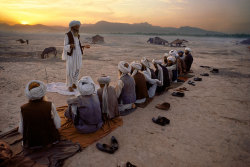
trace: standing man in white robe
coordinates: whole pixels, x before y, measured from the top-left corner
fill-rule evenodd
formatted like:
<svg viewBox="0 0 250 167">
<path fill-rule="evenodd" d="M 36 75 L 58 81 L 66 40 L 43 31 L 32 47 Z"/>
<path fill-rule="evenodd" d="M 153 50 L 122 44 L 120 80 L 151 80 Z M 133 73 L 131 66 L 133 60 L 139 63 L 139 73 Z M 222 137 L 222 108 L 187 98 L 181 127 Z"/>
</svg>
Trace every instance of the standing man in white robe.
<svg viewBox="0 0 250 167">
<path fill-rule="evenodd" d="M 89 45 L 85 46 L 81 46 L 79 31 L 80 25 L 81 25 L 80 21 L 74 21 L 76 20 L 72 21 L 69 24 L 70 31 L 65 35 L 63 52 L 62 55 L 62 59 L 65 60 L 66 60 L 66 80 L 67 86 L 69 91 L 72 92 L 77 88 L 76 84 L 79 78 L 80 71 L 82 64 L 82 59 L 83 51 L 84 47 L 88 48 L 90 47 Z"/>
</svg>

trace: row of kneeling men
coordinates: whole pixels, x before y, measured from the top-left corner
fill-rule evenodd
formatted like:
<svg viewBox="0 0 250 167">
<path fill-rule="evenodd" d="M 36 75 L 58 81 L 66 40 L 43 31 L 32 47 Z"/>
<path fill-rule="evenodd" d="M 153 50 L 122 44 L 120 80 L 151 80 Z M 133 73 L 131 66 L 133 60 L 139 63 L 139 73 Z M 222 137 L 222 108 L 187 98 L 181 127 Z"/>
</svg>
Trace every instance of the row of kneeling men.
<svg viewBox="0 0 250 167">
<path fill-rule="evenodd" d="M 138 105 L 147 103 L 149 99 L 154 97 L 156 93 L 159 94 L 163 93 L 169 85 L 177 80 L 178 72 L 178 59 L 182 59 L 177 56 L 177 51 L 170 51 L 170 52 L 168 57 L 164 56 L 163 60 L 152 60 L 155 70 L 152 69 L 150 65 L 151 63 L 148 59 L 144 58 L 139 62 L 128 63 L 124 61 L 118 63 L 119 78 L 116 87 L 109 86 L 111 80 L 109 76 L 104 75 L 98 78 L 98 82 L 100 86 L 99 90 L 91 78 L 88 76 L 83 77 L 78 81 L 77 88 L 80 94 L 76 98 L 67 99 L 68 107 L 64 115 L 73 121 L 75 128 L 81 133 L 91 133 L 96 131 L 102 127 L 103 122 L 121 115 L 128 110 L 133 110 Z M 24 147 L 38 147 L 53 143 L 59 140 L 59 134 L 58 130 L 61 125 L 61 121 L 54 104 L 46 100 L 45 95 L 47 87 L 42 81 L 34 80 L 28 83 L 25 89 L 29 102 L 21 106 L 21 117 L 19 127 L 19 132 L 23 134 L 23 143 Z"/>
</svg>

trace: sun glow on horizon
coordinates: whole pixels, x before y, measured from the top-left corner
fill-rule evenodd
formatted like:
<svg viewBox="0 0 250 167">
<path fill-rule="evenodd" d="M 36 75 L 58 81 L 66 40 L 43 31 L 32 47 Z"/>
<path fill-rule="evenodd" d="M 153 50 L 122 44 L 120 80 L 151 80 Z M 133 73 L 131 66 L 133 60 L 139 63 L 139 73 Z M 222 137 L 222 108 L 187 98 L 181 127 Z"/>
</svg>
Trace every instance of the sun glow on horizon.
<svg viewBox="0 0 250 167">
<path fill-rule="evenodd" d="M 26 21 L 21 21 L 19 22 L 23 25 L 26 25 L 30 23 Z"/>
</svg>

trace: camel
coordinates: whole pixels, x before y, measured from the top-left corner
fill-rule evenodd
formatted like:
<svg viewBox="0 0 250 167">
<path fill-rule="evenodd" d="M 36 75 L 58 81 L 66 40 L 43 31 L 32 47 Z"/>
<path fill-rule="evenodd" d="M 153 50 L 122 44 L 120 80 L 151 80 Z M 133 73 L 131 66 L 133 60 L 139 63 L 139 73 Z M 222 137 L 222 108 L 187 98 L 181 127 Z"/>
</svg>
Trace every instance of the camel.
<svg viewBox="0 0 250 167">
<path fill-rule="evenodd" d="M 93 36 L 92 39 L 92 43 L 95 44 L 100 43 L 104 43 L 104 37 L 100 36 L 101 35 L 95 35 L 97 36 Z"/>
<path fill-rule="evenodd" d="M 148 43 L 160 45 L 163 45 L 168 44 L 168 41 L 165 40 L 158 37 L 153 37 L 155 38 L 149 38 L 147 42 Z"/>
<path fill-rule="evenodd" d="M 43 59 L 48 58 L 48 54 L 51 53 L 53 53 L 55 56 L 56 58 L 57 52 L 57 51 L 55 47 L 48 47 L 50 48 L 45 48 L 41 55 L 42 60 Z"/>
<path fill-rule="evenodd" d="M 182 39 L 184 40 L 177 39 L 172 42 L 170 44 L 171 47 L 174 47 L 175 44 L 175 47 L 181 47 L 183 43 L 187 42 L 189 41 Z M 184 46 L 183 45 L 183 47 L 184 47 Z"/>
<path fill-rule="evenodd" d="M 27 43 L 27 46 L 29 44 L 29 40 L 18 39 L 17 41 L 16 39 L 16 42 L 20 42 L 21 44 L 26 43 Z"/>
</svg>

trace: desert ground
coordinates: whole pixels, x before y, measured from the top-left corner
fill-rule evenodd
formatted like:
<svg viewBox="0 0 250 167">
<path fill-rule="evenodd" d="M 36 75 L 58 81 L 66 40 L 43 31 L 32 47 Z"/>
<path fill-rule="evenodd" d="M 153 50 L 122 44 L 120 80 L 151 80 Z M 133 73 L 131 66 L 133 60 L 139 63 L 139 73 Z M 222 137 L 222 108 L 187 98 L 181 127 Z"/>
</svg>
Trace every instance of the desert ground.
<svg viewBox="0 0 250 167">
<path fill-rule="evenodd" d="M 98 142 L 109 143 L 111 136 L 115 136 L 118 140 L 120 146 L 118 151 L 112 155 L 101 152 L 96 149 L 95 143 L 84 149 L 79 153 L 65 161 L 64 167 L 80 166 L 107 167 L 121 165 L 128 161 L 140 167 L 192 166 L 203 166 L 234 167 L 238 166 L 242 167 L 250 165 L 250 64 L 250 53 L 246 46 L 237 45 L 238 39 L 187 37 L 189 41 L 188 45 L 192 50 L 194 61 L 192 68 L 195 77 L 206 71 L 211 75 L 205 78 L 200 82 L 196 82 L 196 86 L 191 86 L 186 83 L 182 85 L 188 88 L 183 98 L 170 96 L 174 90 L 170 90 L 161 96 L 156 96 L 146 108 L 138 108 L 134 113 L 123 117 L 123 125 Z M 27 102 L 24 92 L 25 85 L 32 79 L 37 79 L 46 82 L 65 82 L 65 62 L 60 59 L 63 42 L 63 36 L 55 37 L 50 40 L 43 36 L 36 36 L 44 41 L 31 40 L 29 46 L 16 43 L 12 40 L 20 37 L 0 35 L 0 114 L 0 131 L 5 132 L 18 126 L 20 115 L 20 106 Z M 119 61 L 124 60 L 129 62 L 146 57 L 151 60 L 154 58 L 159 59 L 163 57 L 163 53 L 167 52 L 172 48 L 164 46 L 152 45 L 145 43 L 147 36 L 118 36 L 106 35 L 104 45 L 91 45 L 91 48 L 84 51 L 83 64 L 81 71 L 81 76 L 89 75 L 96 83 L 98 77 L 102 74 L 110 75 L 112 80 L 111 85 L 115 86 L 118 74 L 117 65 Z M 53 44 L 59 51 L 57 57 L 51 56 L 44 60 L 40 59 L 39 54 L 42 48 Z M 66 105 L 66 100 L 73 96 L 66 96 L 55 93 L 47 93 L 48 100 L 52 101 L 57 107 Z M 167 117 L 171 121 L 169 125 L 162 127 L 153 123 L 151 119 L 160 115 Z M 168 102 L 172 105 L 168 111 L 156 109 L 155 105 L 163 102 Z M 211 66 L 220 70 L 218 74 L 209 73 L 209 69 L 201 68 L 201 65 Z M 45 67 L 48 74 L 46 78 Z M 173 48 L 179 50 L 185 48 Z"/>
</svg>

